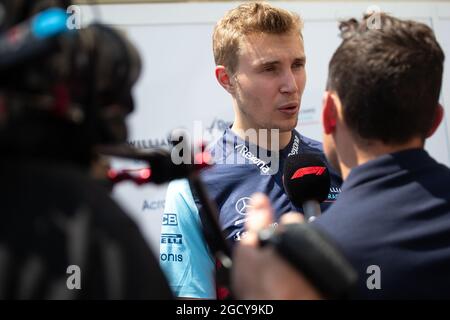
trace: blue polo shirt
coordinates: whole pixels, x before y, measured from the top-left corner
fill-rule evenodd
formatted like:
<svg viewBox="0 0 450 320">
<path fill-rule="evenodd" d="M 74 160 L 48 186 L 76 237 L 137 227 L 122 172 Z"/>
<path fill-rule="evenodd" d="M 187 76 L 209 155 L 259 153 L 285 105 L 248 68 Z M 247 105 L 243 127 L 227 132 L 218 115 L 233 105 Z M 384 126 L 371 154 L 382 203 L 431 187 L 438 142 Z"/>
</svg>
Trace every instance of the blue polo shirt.
<svg viewBox="0 0 450 320">
<path fill-rule="evenodd" d="M 201 176 L 209 195 L 217 204 L 219 211 L 219 222 L 229 242 L 239 241 L 244 236 L 244 228 L 249 201 L 252 194 L 259 192 L 265 193 L 271 200 L 277 220 L 285 213 L 292 211 L 302 211 L 293 205 L 285 193 L 282 181 L 283 169 L 285 159 L 291 154 L 313 153 L 318 155 L 326 162 L 320 143 L 300 135 L 297 131 L 293 131 L 291 140 L 287 146 L 278 153 L 270 153 L 243 140 L 227 128 L 224 134 L 214 145 L 210 151 L 216 164 L 209 169 L 204 171 Z M 177 296 L 204 298 L 215 298 L 214 261 L 204 240 L 201 228 L 201 220 L 199 214 L 203 207 L 192 193 L 186 180 L 180 180 L 171 183 L 167 191 L 160 249 L 160 263 L 168 278 L 169 283 Z M 328 200 L 321 205 L 323 211 L 327 209 L 335 200 L 340 191 L 342 179 L 329 167 L 332 181 Z M 178 240 L 168 241 L 169 238 Z M 169 223 L 170 218 L 173 223 Z"/>
<path fill-rule="evenodd" d="M 312 225 L 327 233 L 336 242 L 359 273 L 359 283 L 354 297 L 367 299 L 430 298 L 450 298 L 450 168 L 438 163 L 423 149 L 413 149 L 405 151 L 384 155 L 353 169 L 344 183 L 339 198 L 326 214 L 315 220 Z"/>
</svg>

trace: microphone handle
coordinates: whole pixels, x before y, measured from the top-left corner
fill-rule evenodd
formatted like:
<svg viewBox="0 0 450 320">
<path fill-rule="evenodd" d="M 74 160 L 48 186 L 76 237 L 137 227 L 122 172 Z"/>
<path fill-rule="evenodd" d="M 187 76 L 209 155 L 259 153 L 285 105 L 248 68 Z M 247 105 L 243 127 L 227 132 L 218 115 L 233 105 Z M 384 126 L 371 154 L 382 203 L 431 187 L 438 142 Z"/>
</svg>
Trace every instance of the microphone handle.
<svg viewBox="0 0 450 320">
<path fill-rule="evenodd" d="M 321 215 L 321 210 L 319 202 L 316 200 L 306 200 L 306 201 L 302 203 L 303 211 L 305 219 L 308 222 L 312 222 L 317 217 Z"/>
</svg>

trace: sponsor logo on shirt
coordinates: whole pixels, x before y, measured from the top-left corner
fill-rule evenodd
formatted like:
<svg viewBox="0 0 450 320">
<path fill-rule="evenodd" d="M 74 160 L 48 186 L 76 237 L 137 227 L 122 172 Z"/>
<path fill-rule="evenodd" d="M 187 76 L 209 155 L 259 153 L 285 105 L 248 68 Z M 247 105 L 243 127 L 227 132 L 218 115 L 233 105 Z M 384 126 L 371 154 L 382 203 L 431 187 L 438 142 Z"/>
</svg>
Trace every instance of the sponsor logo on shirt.
<svg viewBox="0 0 450 320">
<path fill-rule="evenodd" d="M 331 187 L 329 192 L 327 201 L 331 201 L 332 202 L 336 200 L 341 191 L 341 188 L 335 187 Z"/>
<path fill-rule="evenodd" d="M 298 152 L 300 141 L 299 137 L 296 135 L 295 134 L 294 140 L 291 151 L 290 152 L 288 155 L 288 157 L 294 155 L 298 154 Z"/>
<path fill-rule="evenodd" d="M 249 197 L 242 197 L 236 202 L 235 207 L 237 213 L 243 216 L 246 216 L 248 212 L 248 209 L 251 208 L 250 202 L 251 198 Z M 245 223 L 248 219 L 249 218 L 241 218 L 243 219 L 239 219 L 236 221 L 234 223 L 235 226 Z"/>
<path fill-rule="evenodd" d="M 183 255 L 181 254 L 174 254 L 170 253 L 166 254 L 167 253 L 161 253 L 160 255 L 160 259 L 161 261 L 174 262 L 183 262 Z"/>
<path fill-rule="evenodd" d="M 163 214 L 162 221 L 162 225 L 175 226 L 177 226 L 178 225 L 177 216 L 176 214 L 166 213 L 168 214 Z"/>
<path fill-rule="evenodd" d="M 178 245 L 182 245 L 182 235 L 180 234 L 174 234 L 162 233 L 161 236 L 161 244 Z"/>
<path fill-rule="evenodd" d="M 246 214 L 247 216 L 247 211 L 250 207 L 251 208 L 250 202 L 251 198 L 249 197 L 242 197 L 236 202 L 235 207 L 236 211 L 240 214 L 245 216 Z"/>
<path fill-rule="evenodd" d="M 257 166 L 260 170 L 262 172 L 267 175 L 270 169 L 270 168 L 267 163 L 257 157 L 252 153 L 249 151 L 248 147 L 243 144 L 238 144 L 240 145 L 235 146 L 235 148 L 244 158 L 249 160 L 249 161 Z"/>
</svg>

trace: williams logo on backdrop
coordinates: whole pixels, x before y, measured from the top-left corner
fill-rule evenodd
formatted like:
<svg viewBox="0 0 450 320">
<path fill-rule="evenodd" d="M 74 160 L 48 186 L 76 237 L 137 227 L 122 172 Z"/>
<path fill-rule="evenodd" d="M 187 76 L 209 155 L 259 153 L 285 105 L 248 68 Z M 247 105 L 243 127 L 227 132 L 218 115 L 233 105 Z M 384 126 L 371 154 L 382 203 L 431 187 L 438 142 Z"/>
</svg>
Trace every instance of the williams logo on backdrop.
<svg viewBox="0 0 450 320">
<path fill-rule="evenodd" d="M 169 138 L 165 137 L 166 138 L 152 138 L 148 139 L 134 140 L 128 141 L 128 144 L 132 147 L 140 149 L 164 148 L 169 148 L 170 144 L 170 142 Z"/>
<path fill-rule="evenodd" d="M 195 143 L 202 141 L 207 142 L 213 139 L 215 139 L 218 134 L 222 134 L 233 123 L 218 118 L 214 118 L 212 122 L 208 125 L 206 127 L 202 127 L 201 130 L 204 133 L 197 137 L 194 135 L 190 140 Z M 170 134 L 165 137 L 161 137 L 132 140 L 128 141 L 128 145 L 135 148 L 141 149 L 164 148 L 170 148 L 171 144 L 170 138 Z M 190 133 L 187 129 L 185 133 Z"/>
<path fill-rule="evenodd" d="M 299 123 L 305 125 L 311 124 L 315 124 L 319 121 L 318 116 L 320 114 L 317 109 L 318 108 L 312 107 L 301 107 L 300 110 L 299 119 Z"/>
</svg>

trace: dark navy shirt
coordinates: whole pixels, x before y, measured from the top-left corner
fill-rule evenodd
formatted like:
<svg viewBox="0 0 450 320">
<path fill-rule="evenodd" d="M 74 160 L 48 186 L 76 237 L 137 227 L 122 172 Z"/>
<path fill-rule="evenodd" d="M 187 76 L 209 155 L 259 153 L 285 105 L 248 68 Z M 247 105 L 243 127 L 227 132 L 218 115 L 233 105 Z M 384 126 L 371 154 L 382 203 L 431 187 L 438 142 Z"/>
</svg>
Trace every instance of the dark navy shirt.
<svg viewBox="0 0 450 320">
<path fill-rule="evenodd" d="M 222 137 L 215 143 L 210 151 L 216 164 L 211 168 L 203 172 L 201 176 L 209 195 L 217 204 L 219 211 L 219 222 L 227 237 L 230 242 L 239 241 L 243 235 L 249 201 L 252 194 L 256 192 L 262 192 L 268 195 L 272 203 L 277 220 L 282 214 L 292 211 L 302 211 L 292 205 L 284 190 L 282 180 L 284 161 L 291 154 L 314 153 L 320 155 L 325 160 L 320 143 L 305 137 L 294 131 L 290 142 L 282 151 L 273 154 L 246 142 L 227 129 Z M 201 228 L 201 205 L 193 194 L 186 179 L 170 183 L 167 193 L 162 228 L 162 232 L 160 248 L 160 263 L 167 276 L 175 295 L 185 297 L 208 298 L 215 298 L 214 261 L 204 240 Z M 332 183 L 327 202 L 322 204 L 322 210 L 326 209 L 336 198 L 340 191 L 341 179 L 330 169 Z"/>
<path fill-rule="evenodd" d="M 286 147 L 277 154 L 271 153 L 246 142 L 229 130 L 228 128 L 222 138 L 218 140 L 211 151 L 216 165 L 202 173 L 202 178 L 210 196 L 218 205 L 220 214 L 219 221 L 228 239 L 236 241 L 240 240 L 244 231 L 244 224 L 246 220 L 246 213 L 251 195 L 257 192 L 262 192 L 268 196 L 274 209 L 276 220 L 280 218 L 282 214 L 292 211 L 302 212 L 302 208 L 295 207 L 291 202 L 285 192 L 282 180 L 284 163 L 286 158 L 291 154 L 313 153 L 319 156 L 326 163 L 321 143 L 303 136 L 294 130 L 290 141 Z M 320 205 L 323 212 L 335 201 L 340 191 L 342 180 L 330 167 L 331 185 L 328 199 Z M 201 210 L 201 204 L 196 200 L 197 207 Z M 277 165 L 273 166 L 274 161 Z"/>
<path fill-rule="evenodd" d="M 327 213 L 314 221 L 313 225 L 328 234 L 342 249 L 351 262 L 358 270 L 360 278 L 355 297 L 372 299 L 383 298 L 387 299 L 400 298 L 450 298 L 450 169 L 438 163 L 422 149 L 415 149 L 384 155 L 353 169 L 344 183 L 339 198 Z"/>
</svg>

